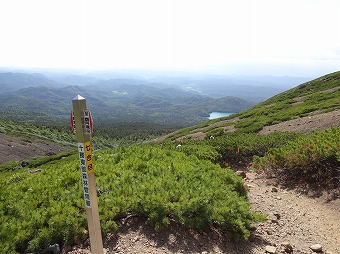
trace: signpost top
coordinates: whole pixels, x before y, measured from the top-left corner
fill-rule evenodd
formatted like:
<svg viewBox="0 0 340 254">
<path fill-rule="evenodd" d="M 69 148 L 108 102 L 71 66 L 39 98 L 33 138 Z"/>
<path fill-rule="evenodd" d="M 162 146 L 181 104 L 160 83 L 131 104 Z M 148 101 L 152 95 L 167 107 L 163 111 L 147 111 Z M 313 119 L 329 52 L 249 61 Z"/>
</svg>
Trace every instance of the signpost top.
<svg viewBox="0 0 340 254">
<path fill-rule="evenodd" d="M 72 99 L 73 101 L 78 100 L 85 100 L 85 98 L 79 95 L 76 96 L 76 97 Z"/>
</svg>

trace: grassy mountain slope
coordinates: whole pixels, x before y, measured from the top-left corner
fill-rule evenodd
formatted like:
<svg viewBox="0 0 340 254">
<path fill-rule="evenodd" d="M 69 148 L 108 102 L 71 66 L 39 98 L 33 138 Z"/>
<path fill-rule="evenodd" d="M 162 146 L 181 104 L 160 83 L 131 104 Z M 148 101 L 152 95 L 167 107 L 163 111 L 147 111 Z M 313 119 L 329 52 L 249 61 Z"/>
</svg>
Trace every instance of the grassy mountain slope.
<svg viewBox="0 0 340 254">
<path fill-rule="evenodd" d="M 330 112 L 334 112 L 331 119 L 334 126 L 338 126 L 340 116 L 337 112 L 340 108 L 340 72 L 335 72 L 305 83 L 277 95 L 263 102 L 258 104 L 252 108 L 237 114 L 232 115 L 226 118 L 217 119 L 198 125 L 179 130 L 174 134 L 167 137 L 170 139 L 192 137 L 197 133 L 201 133 L 200 137 L 215 135 L 221 135 L 226 132 L 247 133 L 255 133 L 260 131 L 267 126 L 272 126 L 289 120 L 300 119 L 304 117 L 312 117 Z M 306 128 L 307 132 L 310 131 L 307 123 Z"/>
<path fill-rule="evenodd" d="M 238 115 L 240 121 L 234 126 L 237 128 L 243 128 L 247 131 L 260 131 L 264 126 L 271 125 L 301 117 L 328 112 L 333 110 L 340 109 L 340 72 L 336 72 L 305 83 L 271 98 L 264 102 L 259 104 L 253 108 Z"/>
</svg>

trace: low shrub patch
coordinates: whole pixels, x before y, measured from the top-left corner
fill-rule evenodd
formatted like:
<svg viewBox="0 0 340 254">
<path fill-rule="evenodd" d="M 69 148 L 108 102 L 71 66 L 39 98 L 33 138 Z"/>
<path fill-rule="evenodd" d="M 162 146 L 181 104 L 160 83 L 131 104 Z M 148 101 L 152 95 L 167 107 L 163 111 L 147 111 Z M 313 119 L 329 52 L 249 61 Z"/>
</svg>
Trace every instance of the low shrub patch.
<svg viewBox="0 0 340 254">
<path fill-rule="evenodd" d="M 95 173 L 98 191 L 101 225 L 104 235 L 115 230 L 117 226 L 115 218 L 135 214 L 145 217 L 154 224 L 156 229 L 164 228 L 172 219 L 187 227 L 204 231 L 213 225 L 217 225 L 224 231 L 236 238 L 248 239 L 252 228 L 252 222 L 263 220 L 264 216 L 252 211 L 247 198 L 247 193 L 243 185 L 243 180 L 230 169 L 219 167 L 210 160 L 217 154 L 210 146 L 201 147 L 181 147 L 176 150 L 173 143 L 162 145 L 145 145 L 98 152 L 94 154 Z M 2 220 L 0 228 L 0 252 L 37 252 L 50 244 L 73 244 L 76 239 L 85 239 L 84 230 L 87 226 L 78 162 L 78 158 L 74 155 L 59 161 L 55 161 L 40 165 L 41 171 L 31 174 L 27 172 L 19 171 L 0 180 L 0 212 Z"/>
<path fill-rule="evenodd" d="M 339 140 L 340 132 L 340 128 L 333 128 L 325 131 L 315 132 L 308 136 L 301 136 L 296 140 L 289 142 L 285 145 L 277 148 L 269 149 L 263 157 L 255 156 L 253 166 L 256 170 L 260 170 L 265 172 L 270 175 L 278 176 L 284 182 L 292 184 L 299 184 L 326 189 L 331 188 L 340 188 L 340 145 Z"/>
</svg>

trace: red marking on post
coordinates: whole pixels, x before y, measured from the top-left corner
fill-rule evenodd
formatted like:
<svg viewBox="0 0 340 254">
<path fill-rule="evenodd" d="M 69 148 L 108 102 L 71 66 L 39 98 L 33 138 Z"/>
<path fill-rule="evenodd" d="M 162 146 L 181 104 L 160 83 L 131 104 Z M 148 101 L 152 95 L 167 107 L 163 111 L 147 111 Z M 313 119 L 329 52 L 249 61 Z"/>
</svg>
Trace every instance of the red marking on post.
<svg viewBox="0 0 340 254">
<path fill-rule="evenodd" d="M 91 113 L 89 111 L 89 119 L 90 131 L 92 135 L 93 132 L 93 121 Z"/>
<path fill-rule="evenodd" d="M 74 115 L 73 111 L 71 111 L 70 116 L 70 120 L 72 131 L 75 135 L 75 124 Z"/>
</svg>

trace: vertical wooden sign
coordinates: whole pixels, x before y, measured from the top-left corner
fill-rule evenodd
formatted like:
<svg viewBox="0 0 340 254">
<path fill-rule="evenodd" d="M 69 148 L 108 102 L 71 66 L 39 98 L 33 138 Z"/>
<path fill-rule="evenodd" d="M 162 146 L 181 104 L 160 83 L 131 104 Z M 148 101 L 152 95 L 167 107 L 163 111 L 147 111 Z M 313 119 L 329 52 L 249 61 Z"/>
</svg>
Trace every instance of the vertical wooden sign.
<svg viewBox="0 0 340 254">
<path fill-rule="evenodd" d="M 73 131 L 76 134 L 80 165 L 81 178 L 83 189 L 85 206 L 86 208 L 88 225 L 91 248 L 91 252 L 95 254 L 103 254 L 103 247 L 99 215 L 95 182 L 93 162 L 92 159 L 92 151 L 90 139 L 90 135 L 92 134 L 92 118 L 90 112 L 86 107 L 86 99 L 79 95 L 72 100 L 73 110 L 71 113 L 71 123 Z"/>
</svg>

